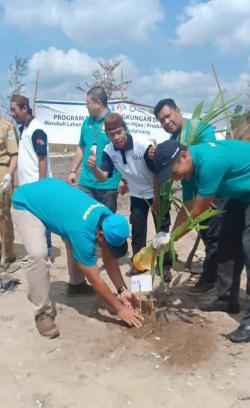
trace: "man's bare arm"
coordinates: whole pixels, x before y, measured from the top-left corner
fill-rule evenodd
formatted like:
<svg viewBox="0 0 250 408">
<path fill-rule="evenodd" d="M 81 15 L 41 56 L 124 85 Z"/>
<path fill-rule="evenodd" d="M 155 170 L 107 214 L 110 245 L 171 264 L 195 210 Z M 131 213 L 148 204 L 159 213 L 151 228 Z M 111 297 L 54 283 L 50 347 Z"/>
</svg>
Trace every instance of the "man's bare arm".
<svg viewBox="0 0 250 408">
<path fill-rule="evenodd" d="M 83 149 L 79 146 L 77 146 L 77 148 L 74 159 L 72 164 L 71 171 L 68 178 L 69 183 L 73 185 L 76 185 L 77 171 L 80 166 L 81 165 L 84 153 L 84 149 Z"/>
<path fill-rule="evenodd" d="M 105 268 L 112 282 L 116 288 L 119 288 L 125 285 L 125 283 L 120 270 L 119 265 L 116 259 L 111 255 L 106 243 L 102 243 L 102 256 Z"/>
<path fill-rule="evenodd" d="M 92 170 L 99 182 L 104 182 L 108 177 L 108 172 L 106 172 L 102 170 L 98 167 L 97 168 L 96 161 L 96 156 L 95 154 L 91 154 L 88 159 L 88 160 L 87 164 L 90 169 L 92 169 Z"/>
<path fill-rule="evenodd" d="M 141 327 L 143 318 L 132 308 L 129 308 L 123 305 L 118 299 L 118 298 L 113 295 L 111 291 L 107 285 L 100 276 L 99 270 L 96 265 L 91 267 L 87 267 L 81 264 L 78 265 L 91 285 L 96 292 L 98 294 L 114 308 L 120 318 L 130 326 Z"/>
<path fill-rule="evenodd" d="M 160 186 L 159 175 L 155 173 L 153 173 L 153 202 L 151 206 L 152 211 L 156 213 L 158 210 L 158 201 L 160 198 Z"/>
<path fill-rule="evenodd" d="M 47 177 L 47 156 L 38 156 L 39 175 L 39 180 Z"/>
</svg>

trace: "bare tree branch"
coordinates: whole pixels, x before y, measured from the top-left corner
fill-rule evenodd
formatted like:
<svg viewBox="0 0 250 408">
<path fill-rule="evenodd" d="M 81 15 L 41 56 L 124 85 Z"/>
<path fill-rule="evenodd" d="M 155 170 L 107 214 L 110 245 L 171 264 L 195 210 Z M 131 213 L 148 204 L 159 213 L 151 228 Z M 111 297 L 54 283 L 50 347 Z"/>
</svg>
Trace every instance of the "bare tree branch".
<svg viewBox="0 0 250 408">
<path fill-rule="evenodd" d="M 9 116 L 9 105 L 10 99 L 13 94 L 20 94 L 24 93 L 26 84 L 25 85 L 24 79 L 27 74 L 28 68 L 28 59 L 19 57 L 16 54 L 14 57 L 14 62 L 9 65 L 9 78 L 8 82 L 9 86 L 9 93 L 5 97 L 1 95 L 0 102 L 1 111 L 5 112 L 5 115 Z"/>
<path fill-rule="evenodd" d="M 115 72 L 117 68 L 121 66 L 122 62 L 123 61 L 114 59 L 110 62 L 98 60 L 97 61 L 101 69 L 93 70 L 92 74 L 92 81 L 90 82 L 85 81 L 84 85 L 78 83 L 75 88 L 84 93 L 86 93 L 91 87 L 96 86 L 100 86 L 104 88 L 107 93 L 109 99 L 114 99 L 119 98 L 118 93 L 122 93 L 132 81 L 130 80 L 126 80 L 118 83 L 115 77 Z"/>
</svg>

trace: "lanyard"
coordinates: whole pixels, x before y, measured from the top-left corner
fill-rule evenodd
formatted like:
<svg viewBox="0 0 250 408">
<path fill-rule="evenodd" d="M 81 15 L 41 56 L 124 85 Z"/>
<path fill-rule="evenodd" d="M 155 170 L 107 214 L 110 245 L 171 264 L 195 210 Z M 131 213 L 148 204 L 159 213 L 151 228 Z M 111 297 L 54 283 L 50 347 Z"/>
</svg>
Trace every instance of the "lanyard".
<svg viewBox="0 0 250 408">
<path fill-rule="evenodd" d="M 94 145 L 98 144 L 96 143 L 97 137 L 100 132 L 104 122 L 106 118 L 110 113 L 110 111 L 107 111 L 105 115 L 104 114 L 102 122 L 99 126 L 95 132 L 93 132 L 93 145 Z"/>
</svg>

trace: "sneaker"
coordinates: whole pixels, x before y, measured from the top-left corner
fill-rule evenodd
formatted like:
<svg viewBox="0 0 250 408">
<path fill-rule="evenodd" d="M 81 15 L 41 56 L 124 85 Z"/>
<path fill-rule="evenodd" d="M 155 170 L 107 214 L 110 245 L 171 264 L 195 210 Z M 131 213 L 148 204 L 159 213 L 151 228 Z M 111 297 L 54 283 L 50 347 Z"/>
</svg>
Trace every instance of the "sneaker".
<svg viewBox="0 0 250 408">
<path fill-rule="evenodd" d="M 96 293 L 90 285 L 85 282 L 83 282 L 79 284 L 74 284 L 68 283 L 66 291 L 67 295 L 70 296 L 89 295 L 95 295 Z"/>
<path fill-rule="evenodd" d="M 188 289 L 187 293 L 191 294 L 192 295 L 205 295 L 209 293 L 214 292 L 216 288 L 215 283 L 210 283 L 203 279 L 200 279 L 194 286 Z"/>
<path fill-rule="evenodd" d="M 200 310 L 208 312 L 217 311 L 223 312 L 231 314 L 235 314 L 240 312 L 240 305 L 237 303 L 229 303 L 229 301 L 224 299 L 218 298 L 215 299 L 211 301 L 205 302 L 204 302 L 199 305 Z"/>
<path fill-rule="evenodd" d="M 55 318 L 52 316 L 45 313 L 41 313 L 35 317 L 35 323 L 40 335 L 51 338 L 54 338 L 60 335 L 59 331 L 55 323 Z"/>
</svg>

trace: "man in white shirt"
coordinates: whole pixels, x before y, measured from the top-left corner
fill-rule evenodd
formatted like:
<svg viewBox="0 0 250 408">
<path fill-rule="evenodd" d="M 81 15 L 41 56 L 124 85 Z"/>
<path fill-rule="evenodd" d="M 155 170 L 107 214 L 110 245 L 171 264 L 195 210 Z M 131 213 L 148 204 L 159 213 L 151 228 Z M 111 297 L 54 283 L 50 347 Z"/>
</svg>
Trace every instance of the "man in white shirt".
<svg viewBox="0 0 250 408">
<path fill-rule="evenodd" d="M 50 167 L 47 135 L 39 122 L 33 117 L 31 109 L 29 105 L 29 100 L 27 97 L 20 95 L 13 95 L 10 104 L 10 109 L 12 116 L 18 125 L 21 125 L 19 129 L 20 130 L 18 160 L 18 173 L 19 185 L 33 182 L 46 177 L 51 177 L 52 175 Z"/>
<path fill-rule="evenodd" d="M 29 99 L 22 95 L 17 95 L 13 94 L 11 98 L 10 103 L 10 110 L 13 118 L 19 127 L 19 139 L 18 162 L 17 172 L 19 184 L 19 186 L 39 180 L 48 177 L 52 177 L 52 173 L 50 168 L 48 139 L 45 131 L 42 126 L 32 114 L 32 111 L 29 104 Z M 46 236 L 49 256 L 52 247 L 51 238 L 51 233 L 46 229 Z"/>
<path fill-rule="evenodd" d="M 97 179 L 102 182 L 112 175 L 114 169 L 118 170 L 127 184 L 131 200 L 130 215 L 130 220 L 132 227 L 132 245 L 133 257 L 141 248 L 146 246 L 147 226 L 147 219 L 150 206 L 156 208 L 157 197 L 153 197 L 153 176 L 152 171 L 154 166 L 152 161 L 148 159 L 148 149 L 152 144 L 150 140 L 137 135 L 130 135 L 128 131 L 125 123 L 120 115 L 116 113 L 111 113 L 105 120 L 104 124 L 106 132 L 111 142 L 104 148 L 101 168 L 97 166 L 94 150 L 88 160 L 88 165 L 93 171 Z M 161 231 L 168 231 L 170 223 L 169 217 L 162 222 Z M 130 275 L 136 274 L 139 272 L 132 267 Z"/>
</svg>

